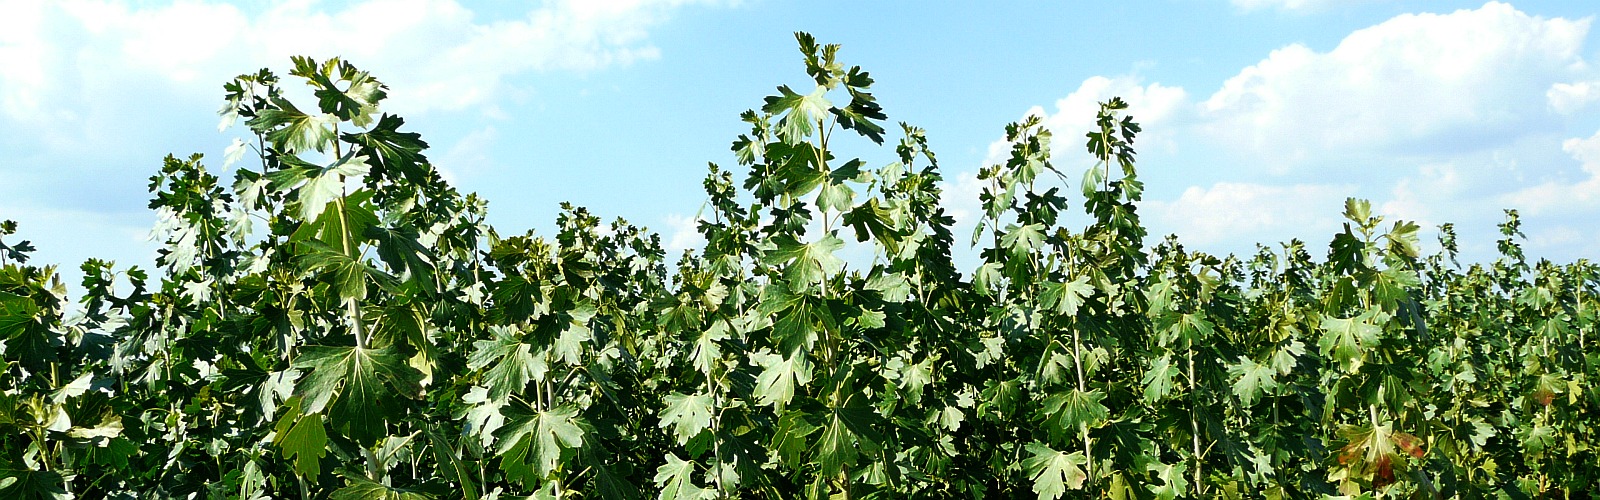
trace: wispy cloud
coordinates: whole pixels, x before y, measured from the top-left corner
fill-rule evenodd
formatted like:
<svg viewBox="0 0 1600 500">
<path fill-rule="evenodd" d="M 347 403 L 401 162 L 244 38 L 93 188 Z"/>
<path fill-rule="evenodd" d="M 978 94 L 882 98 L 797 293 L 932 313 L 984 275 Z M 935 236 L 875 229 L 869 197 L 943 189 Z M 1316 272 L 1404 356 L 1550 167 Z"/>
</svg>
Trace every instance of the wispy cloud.
<svg viewBox="0 0 1600 500">
<path fill-rule="evenodd" d="M 1356 187 L 1351 185 L 1316 185 L 1302 184 L 1283 186 L 1248 183 L 1223 182 L 1207 187 L 1191 187 L 1175 200 L 1167 201 L 1158 200 L 1147 203 L 1145 208 L 1150 224 L 1177 233 L 1183 242 L 1192 246 L 1238 252 L 1248 251 L 1253 243 L 1269 244 L 1286 236 L 1305 238 L 1321 238 L 1338 229 L 1343 200 L 1355 192 Z"/>
<path fill-rule="evenodd" d="M 1367 3 L 1375 0 L 1229 0 L 1233 5 L 1245 11 L 1251 11 L 1271 9 L 1283 11 L 1298 12 L 1309 12 L 1316 11 L 1334 6 L 1347 6 L 1359 3 Z"/>
</svg>

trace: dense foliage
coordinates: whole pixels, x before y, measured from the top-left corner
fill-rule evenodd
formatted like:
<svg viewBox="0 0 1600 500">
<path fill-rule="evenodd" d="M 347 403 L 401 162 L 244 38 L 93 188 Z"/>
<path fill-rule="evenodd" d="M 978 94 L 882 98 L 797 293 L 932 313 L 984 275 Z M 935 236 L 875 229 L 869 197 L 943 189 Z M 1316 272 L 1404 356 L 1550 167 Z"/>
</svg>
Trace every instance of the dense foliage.
<svg viewBox="0 0 1600 500">
<path fill-rule="evenodd" d="M 272 72 L 243 75 L 226 85 L 225 120 L 242 119 L 255 134 L 259 164 L 233 171 L 231 187 L 193 158 L 169 158 L 150 182 L 162 272 L 154 289 L 141 269 L 85 261 L 82 299 L 70 306 L 53 267 L 31 265 L 27 242 L 0 242 L 0 478 L 0 495 L 9 498 L 579 498 L 1110 498 L 1385 496 L 1526 498 L 1584 493 L 1597 487 L 1600 396 L 1588 389 L 1600 363 L 1586 340 L 1596 329 L 1600 269 L 1586 260 L 1563 266 L 1524 258 L 1516 213 L 1508 210 L 1498 261 L 1462 267 L 1450 226 L 1440 227 L 1441 254 L 1421 255 L 1415 224 L 1385 222 L 1352 199 L 1322 261 L 1298 241 L 1242 258 L 1189 251 L 1173 238 L 1152 242 L 1141 223 L 1133 142 L 1140 131 L 1118 99 L 1103 104 L 1085 147 L 1099 161 L 1071 179 L 1050 160 L 1052 135 L 1033 118 L 1006 127 L 1010 158 L 981 170 L 983 223 L 959 243 L 940 201 L 940 172 L 922 130 L 903 124 L 885 159 L 838 158 L 840 149 L 880 151 L 888 133 L 867 72 L 838 62 L 838 47 L 798 35 L 811 88 L 778 87 L 732 146 L 743 178 L 713 164 L 704 182 L 703 248 L 669 260 L 657 237 L 620 220 L 606 225 L 585 209 L 562 206 L 556 235 L 502 234 L 484 224 L 485 203 L 448 187 L 424 155 L 426 144 L 397 117 L 379 112 L 386 86 L 346 62 L 295 59 L 291 76 L 309 85 L 317 102 L 293 104 Z M 982 249 L 975 269 L 957 269 L 950 252 L 957 243 Z"/>
</svg>

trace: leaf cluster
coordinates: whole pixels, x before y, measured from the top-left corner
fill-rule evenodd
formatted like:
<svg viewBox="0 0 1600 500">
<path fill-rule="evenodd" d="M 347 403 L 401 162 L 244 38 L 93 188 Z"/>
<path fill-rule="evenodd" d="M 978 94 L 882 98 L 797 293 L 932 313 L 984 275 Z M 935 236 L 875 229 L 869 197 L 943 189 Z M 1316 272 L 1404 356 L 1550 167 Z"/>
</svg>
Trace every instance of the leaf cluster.
<svg viewBox="0 0 1600 500">
<path fill-rule="evenodd" d="M 1600 268 L 1585 260 L 1566 265 L 1525 259 L 1517 213 L 1508 210 L 1497 261 L 1462 267 L 1452 226 L 1440 227 L 1440 254 L 1422 254 L 1416 224 L 1374 216 L 1367 201 L 1351 200 L 1322 260 L 1298 240 L 1242 257 L 1191 252 L 1174 237 L 1150 241 L 1138 211 L 1143 192 L 1133 145 L 1142 131 L 1119 98 L 1102 103 L 1083 144 L 1095 161 L 1074 178 L 1052 161 L 1052 133 L 1035 117 L 1005 126 L 1009 155 L 982 169 L 976 267 L 958 270 L 939 166 L 923 130 L 901 123 L 892 142 L 867 71 L 840 63 L 840 48 L 797 34 L 808 84 L 782 87 L 740 118 L 749 128 L 731 145 L 736 168 L 710 165 L 697 228 L 706 244 L 669 262 L 658 235 L 563 204 L 553 234 L 501 233 L 485 223 L 486 203 L 449 186 L 425 156 L 427 144 L 381 107 L 388 87 L 346 61 L 294 58 L 289 76 L 308 86 L 316 102 L 295 104 L 270 70 L 239 76 L 225 86 L 224 126 L 243 118 L 255 160 L 224 177 L 208 171 L 199 155 L 166 159 L 149 184 L 160 250 L 158 276 L 94 259 L 83 264 L 85 294 L 71 305 L 53 267 L 29 265 L 29 242 L 9 242 L 16 224 L 0 224 L 0 492 L 6 498 L 716 498 L 1057 498 L 1554 497 L 1596 489 L 1597 356 L 1588 345 L 1600 308 Z"/>
</svg>

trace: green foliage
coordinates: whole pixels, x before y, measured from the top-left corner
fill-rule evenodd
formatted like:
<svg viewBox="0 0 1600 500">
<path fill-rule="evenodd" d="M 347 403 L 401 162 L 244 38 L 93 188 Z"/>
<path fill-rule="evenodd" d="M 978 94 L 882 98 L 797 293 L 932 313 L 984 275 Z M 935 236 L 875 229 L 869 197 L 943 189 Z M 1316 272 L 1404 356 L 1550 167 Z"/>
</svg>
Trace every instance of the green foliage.
<svg viewBox="0 0 1600 500">
<path fill-rule="evenodd" d="M 27 265 L 32 247 L 8 220 L 0 229 L 0 495 L 9 498 L 195 497 L 381 499 L 468 498 L 1064 498 L 1557 497 L 1596 489 L 1597 356 L 1589 344 L 1600 314 L 1600 268 L 1586 260 L 1564 265 L 1524 258 L 1518 214 L 1508 210 L 1495 262 L 1460 266 L 1452 226 L 1440 227 L 1440 254 L 1423 255 L 1414 223 L 1384 223 L 1365 201 L 1350 200 L 1322 262 L 1299 240 L 1243 258 L 1188 251 L 1174 238 L 1146 242 L 1133 144 L 1141 130 L 1119 98 L 1102 103 L 1083 145 L 1095 160 L 1078 179 L 1051 163 L 1052 134 L 1034 117 L 1004 128 L 1011 154 L 980 171 L 982 218 L 971 239 L 981 256 L 973 269 L 956 269 L 951 217 L 940 207 L 942 177 L 923 131 L 904 123 L 890 144 L 868 72 L 840 63 L 839 48 L 797 35 L 810 86 L 785 86 L 741 118 L 750 128 L 731 145 L 744 180 L 714 163 L 705 179 L 704 246 L 669 265 L 659 238 L 620 219 L 605 226 L 585 209 L 562 205 L 555 233 L 503 235 L 485 224 L 485 203 L 448 187 L 424 155 L 428 144 L 381 108 L 386 86 L 345 61 L 295 58 L 290 75 L 308 85 L 317 103 L 297 108 L 267 69 L 226 83 L 225 120 L 245 118 L 260 162 L 234 172 L 231 187 L 193 158 L 168 157 L 150 183 L 162 272 L 153 289 L 145 272 L 93 259 L 83 264 L 85 295 L 72 307 L 53 267 Z M 838 158 L 842 151 L 885 152 L 886 158 Z"/>
</svg>

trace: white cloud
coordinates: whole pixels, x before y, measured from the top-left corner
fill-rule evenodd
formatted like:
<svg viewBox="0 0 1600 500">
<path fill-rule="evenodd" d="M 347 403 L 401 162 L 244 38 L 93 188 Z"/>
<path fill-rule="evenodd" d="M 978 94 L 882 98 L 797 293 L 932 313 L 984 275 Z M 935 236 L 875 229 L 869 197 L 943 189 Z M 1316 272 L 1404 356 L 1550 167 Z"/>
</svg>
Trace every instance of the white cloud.
<svg viewBox="0 0 1600 500">
<path fill-rule="evenodd" d="M 1190 106 L 1185 89 L 1154 83 L 1144 85 L 1138 76 L 1123 76 L 1112 78 L 1094 76 L 1083 81 L 1077 89 L 1055 102 L 1055 111 L 1049 114 L 1041 107 L 1036 106 L 1025 112 L 1023 116 L 1037 115 L 1043 118 L 1043 125 L 1053 133 L 1052 152 L 1056 155 L 1063 155 L 1055 161 L 1060 165 L 1072 159 L 1088 159 L 1083 147 L 1083 135 L 1092 130 L 1100 103 L 1119 96 L 1130 105 L 1123 113 L 1137 117 L 1138 122 L 1148 130 L 1160 131 L 1153 135 L 1141 135 L 1141 143 L 1170 142 L 1170 128 L 1165 127 Z M 1002 162 L 1009 155 L 1010 145 L 1003 138 L 990 144 L 986 164 Z"/>
<path fill-rule="evenodd" d="M 1233 5 L 1245 11 L 1252 11 L 1270 9 L 1303 13 L 1317 11 L 1330 7 L 1337 6 L 1347 7 L 1363 3 L 1371 3 L 1377 0 L 1229 0 Z"/>
<path fill-rule="evenodd" d="M 1306 160 L 1359 151 L 1406 154 L 1443 148 L 1457 150 L 1494 147 L 1521 133 L 1544 126 L 1545 93 L 1553 85 L 1587 70 L 1579 55 L 1590 21 L 1530 16 L 1506 4 L 1491 2 L 1476 10 L 1463 10 L 1448 14 L 1406 14 L 1352 33 L 1327 53 L 1296 44 L 1274 51 L 1265 59 L 1235 75 L 1201 105 L 1208 134 L 1222 142 L 1259 154 L 1275 172 L 1284 173 Z"/>
<path fill-rule="evenodd" d="M 1582 109 L 1588 105 L 1600 99 L 1600 81 L 1584 81 L 1573 83 L 1554 83 L 1545 94 L 1550 107 L 1557 112 L 1564 115 L 1570 115 Z"/>
<path fill-rule="evenodd" d="M 1574 180 L 1551 180 L 1504 195 L 1500 200 L 1505 205 L 1519 208 L 1530 215 L 1588 213 L 1594 212 L 1600 208 L 1600 132 L 1586 139 L 1574 138 L 1563 141 L 1562 149 L 1581 163 L 1581 171 L 1588 177 Z"/>
<path fill-rule="evenodd" d="M 42 102 L 59 102 L 61 88 L 73 88 L 74 80 L 148 78 L 209 89 L 248 68 L 286 66 L 289 55 L 342 56 L 381 77 L 394 89 L 389 103 L 407 114 L 436 109 L 452 110 L 482 105 L 505 93 L 507 77 L 524 72 L 555 69 L 585 71 L 657 58 L 660 51 L 648 43 L 648 29 L 666 19 L 673 9 L 689 3 L 711 3 L 686 0 L 557 1 L 541 3 L 516 19 L 483 19 L 455 0 L 363 1 L 339 9 L 308 0 L 272 3 L 261 12 L 247 14 L 232 5 L 208 2 L 181 2 L 160 6 L 147 6 L 116 0 L 74 0 L 51 4 L 30 2 L 8 5 L 0 61 L 8 69 L 0 78 L 0 100 L 14 120 L 36 115 Z"/>
<path fill-rule="evenodd" d="M 941 205 L 953 219 L 957 235 L 970 234 L 971 230 L 984 215 L 982 206 L 979 197 L 985 184 L 977 178 L 976 174 L 972 172 L 962 172 L 957 174 L 951 179 L 941 182 Z"/>
<path fill-rule="evenodd" d="M 431 160 L 443 179 L 453 185 L 457 185 L 462 176 L 470 176 L 491 168 L 496 164 L 490 152 L 498 141 L 500 133 L 494 125 L 487 125 L 479 129 L 471 132 L 458 140 L 441 155 Z"/>
<path fill-rule="evenodd" d="M 1378 205 L 1378 212 L 1400 219 L 1414 222 L 1426 228 L 1448 221 L 1441 219 L 1460 217 L 1464 215 L 1455 201 L 1459 200 L 1467 180 L 1453 162 L 1422 165 L 1415 175 L 1399 179 L 1389 194 L 1389 199 Z"/>
<path fill-rule="evenodd" d="M 705 242 L 704 237 L 697 230 L 700 219 L 679 214 L 667 214 L 663 220 L 667 228 L 666 249 L 671 252 L 681 252 L 685 250 L 691 250 L 703 248 Z"/>
<path fill-rule="evenodd" d="M 1133 103 L 1131 114 L 1147 127 L 1138 144 L 1147 155 L 1152 144 L 1180 156 L 1144 158 L 1148 200 L 1141 207 L 1152 234 L 1178 233 L 1191 246 L 1212 251 L 1250 252 L 1254 243 L 1303 238 L 1312 244 L 1338 230 L 1345 197 L 1373 198 L 1376 212 L 1390 219 L 1412 220 L 1427 227 L 1446 222 L 1456 222 L 1466 258 L 1493 258 L 1494 225 L 1502 221 L 1502 208 L 1521 208 L 1531 245 L 1561 256 L 1584 255 L 1581 233 L 1598 242 L 1594 217 L 1600 209 L 1600 136 L 1562 141 L 1584 110 L 1600 99 L 1600 75 L 1581 57 L 1591 21 L 1531 16 L 1504 3 L 1490 2 L 1477 9 L 1441 14 L 1406 14 L 1351 33 L 1329 51 L 1298 44 L 1285 45 L 1222 83 L 1217 91 L 1195 103 L 1185 88 L 1143 83 L 1132 77 L 1090 77 L 1056 104 L 1054 114 L 1036 106 L 1026 113 L 1046 117 L 1060 144 L 1079 154 L 1082 133 L 1092 122 L 1097 102 L 1118 94 Z M 1240 0 L 1239 7 L 1305 10 L 1329 5 L 1333 2 Z M 976 180 L 967 173 L 945 187 L 953 193 L 964 186 L 976 193 Z M 959 222 L 977 203 L 957 200 L 950 205 Z M 989 163 L 1001 160 L 1009 145 L 1000 140 L 990 145 Z M 1058 167 L 1076 167 L 1057 156 Z M 1569 157 L 1582 165 L 1572 169 Z"/>
<path fill-rule="evenodd" d="M 0 218 L 18 219 L 25 236 L 39 243 L 41 261 L 71 265 L 86 256 L 73 253 L 82 248 L 136 262 L 153 247 L 140 239 L 124 241 L 131 224 L 142 234 L 151 222 L 148 212 L 125 213 L 143 206 L 145 178 L 159 166 L 162 154 L 201 151 L 219 157 L 232 137 L 214 132 L 222 82 L 260 67 L 274 68 L 290 93 L 304 90 L 287 71 L 290 56 L 342 57 L 379 77 L 392 88 L 383 109 L 415 119 L 434 111 L 466 112 L 492 119 L 501 115 L 496 106 L 530 91 L 517 77 L 540 71 L 587 72 L 660 57 L 649 32 L 686 5 L 730 3 L 723 0 L 551 0 L 513 8 L 509 15 L 483 15 L 484 4 L 444 0 L 397 0 L 242 2 L 181 0 L 169 3 L 125 0 L 0 1 L 0 146 Z M 466 175 L 497 136 L 492 125 L 469 134 L 439 156 L 452 175 Z M 79 245 L 79 241 L 120 242 L 114 245 Z M 214 170 L 223 162 L 207 159 Z"/>
<path fill-rule="evenodd" d="M 1196 186 L 1188 188 L 1175 201 L 1148 201 L 1142 207 L 1154 234 L 1176 233 L 1185 244 L 1203 248 L 1212 247 L 1234 252 L 1249 251 L 1256 242 L 1279 241 L 1278 234 L 1314 239 L 1337 229 L 1344 200 L 1357 190 L 1353 185 L 1318 185 L 1302 184 L 1283 186 L 1250 183 L 1222 182 L 1207 188 Z"/>
</svg>

